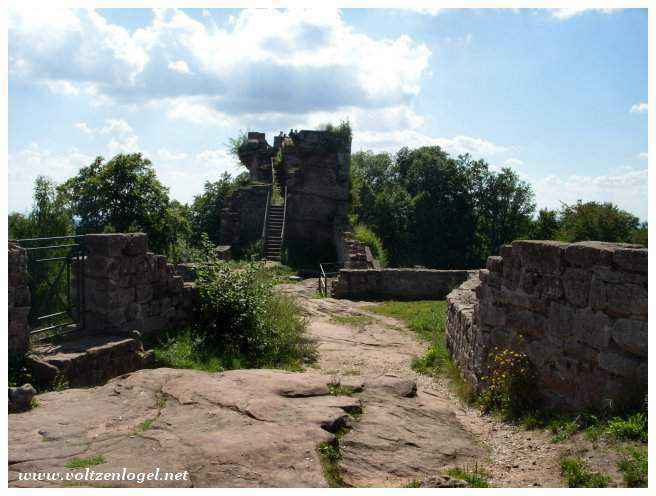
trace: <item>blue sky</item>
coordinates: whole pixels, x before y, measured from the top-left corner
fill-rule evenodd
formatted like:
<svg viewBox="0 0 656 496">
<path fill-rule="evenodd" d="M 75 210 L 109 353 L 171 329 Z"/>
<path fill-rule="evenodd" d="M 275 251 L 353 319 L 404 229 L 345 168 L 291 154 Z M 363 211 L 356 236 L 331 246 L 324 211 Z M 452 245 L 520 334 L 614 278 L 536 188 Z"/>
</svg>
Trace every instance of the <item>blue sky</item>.
<svg viewBox="0 0 656 496">
<path fill-rule="evenodd" d="M 23 211 L 30 207 L 33 179 L 41 173 L 61 182 L 99 155 L 109 158 L 119 152 L 142 151 L 152 162 L 173 197 L 185 202 L 202 191 L 204 181 L 217 179 L 223 171 L 241 172 L 226 148 L 228 139 L 247 129 L 266 131 L 270 141 L 281 130 L 310 128 L 348 118 L 354 129 L 353 150 L 395 151 L 404 146 L 440 145 L 452 154 L 469 153 L 496 168 L 509 165 L 534 186 L 538 206 L 554 208 L 577 199 L 613 202 L 647 220 L 647 9 L 599 10 L 399 10 L 377 9 L 335 11 L 200 9 L 166 10 L 48 10 L 34 8 L 9 12 L 9 209 Z"/>
</svg>

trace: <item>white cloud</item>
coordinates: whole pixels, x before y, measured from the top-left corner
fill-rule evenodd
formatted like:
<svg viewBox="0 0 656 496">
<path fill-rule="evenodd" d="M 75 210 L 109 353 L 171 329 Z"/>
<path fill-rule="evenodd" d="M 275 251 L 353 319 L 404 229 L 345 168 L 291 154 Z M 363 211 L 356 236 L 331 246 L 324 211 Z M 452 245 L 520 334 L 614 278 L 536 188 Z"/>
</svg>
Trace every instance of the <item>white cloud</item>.
<svg viewBox="0 0 656 496">
<path fill-rule="evenodd" d="M 74 124 L 74 127 L 86 134 L 91 135 L 95 132 L 90 128 L 86 122 L 79 122 Z"/>
<path fill-rule="evenodd" d="M 133 134 L 127 134 L 129 135 L 118 137 L 113 137 L 107 145 L 107 148 L 111 156 L 121 153 L 132 153 L 143 152 L 139 146 L 139 141 L 137 136 Z"/>
<path fill-rule="evenodd" d="M 77 148 L 72 148 L 65 152 L 56 153 L 35 143 L 31 144 L 22 149 L 8 155 L 8 186 L 10 193 L 8 200 L 9 211 L 25 211 L 32 203 L 33 184 L 38 175 L 45 175 L 58 182 L 62 182 L 72 176 L 82 167 L 90 164 L 94 157 L 81 152 Z"/>
<path fill-rule="evenodd" d="M 105 125 L 100 128 L 92 128 L 85 122 L 79 122 L 74 124 L 74 127 L 89 135 L 119 135 L 134 134 L 132 127 L 123 119 L 116 119 L 110 118 L 105 120 Z"/>
<path fill-rule="evenodd" d="M 441 8 L 407 8 L 406 10 L 420 14 L 424 14 L 432 16 L 436 16 L 444 12 L 445 9 Z"/>
<path fill-rule="evenodd" d="M 67 92 L 86 84 L 100 102 L 143 103 L 154 99 L 197 98 L 218 112 L 231 115 L 260 112 L 282 112 L 293 113 L 334 110 L 356 105 L 366 109 L 403 105 L 419 93 L 421 79 L 426 72 L 431 53 L 427 46 L 404 34 L 394 38 L 376 38 L 364 34 L 347 25 L 338 10 L 309 9 L 273 10 L 255 9 L 241 11 L 227 28 L 209 27 L 178 10 L 155 10 L 152 23 L 131 33 L 122 27 L 111 24 L 97 12 L 82 10 L 57 12 L 51 26 L 47 16 L 32 17 L 31 11 L 13 10 L 9 15 L 10 75 L 36 81 L 65 81 Z"/>
<path fill-rule="evenodd" d="M 645 102 L 641 102 L 631 106 L 630 111 L 630 113 L 639 113 L 639 114 L 648 112 L 648 104 Z"/>
<path fill-rule="evenodd" d="M 516 158 L 507 158 L 509 159 L 505 160 L 504 165 L 506 167 L 515 167 L 523 165 L 525 163 L 521 160 Z"/>
<path fill-rule="evenodd" d="M 639 159 L 644 160 L 648 160 L 648 154 L 647 152 L 643 152 L 638 155 L 638 157 Z"/>
<path fill-rule="evenodd" d="M 580 8 L 563 8 L 559 9 L 551 9 L 551 16 L 559 20 L 567 20 L 584 13 L 593 11 L 605 14 L 611 14 L 622 9 L 600 8 L 602 9 Z"/>
<path fill-rule="evenodd" d="M 157 158 L 167 161 L 178 161 L 187 158 L 187 154 L 183 152 L 172 152 L 165 148 L 160 148 L 156 154 Z"/>
<path fill-rule="evenodd" d="M 49 90 L 50 92 L 55 94 L 70 95 L 78 95 L 80 92 L 80 88 L 74 84 L 69 81 L 63 80 L 51 80 L 47 79 L 42 82 Z"/>
<path fill-rule="evenodd" d="M 647 169 L 622 168 L 606 175 L 594 176 L 572 175 L 563 177 L 552 175 L 536 180 L 531 181 L 535 190 L 538 207 L 560 208 L 562 203 L 571 204 L 580 199 L 584 201 L 610 201 L 622 208 L 636 214 L 642 219 L 647 219 L 647 204 L 648 192 Z"/>
<path fill-rule="evenodd" d="M 191 72 L 188 65 L 185 61 L 181 60 L 180 60 L 173 62 L 168 63 L 168 67 L 171 71 L 183 74 L 190 74 Z"/>
</svg>

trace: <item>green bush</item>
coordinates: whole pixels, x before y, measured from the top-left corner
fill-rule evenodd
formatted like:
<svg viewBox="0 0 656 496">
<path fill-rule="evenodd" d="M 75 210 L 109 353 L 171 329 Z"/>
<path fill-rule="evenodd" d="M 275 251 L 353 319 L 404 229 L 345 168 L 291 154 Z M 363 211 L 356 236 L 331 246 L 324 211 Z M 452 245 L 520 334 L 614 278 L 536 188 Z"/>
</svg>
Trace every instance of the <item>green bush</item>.
<svg viewBox="0 0 656 496">
<path fill-rule="evenodd" d="M 529 359 L 525 354 L 509 349 L 500 350 L 495 348 L 492 357 L 489 376 L 484 378 L 487 383 L 487 387 L 480 397 L 480 403 L 484 411 L 497 411 L 510 420 L 520 418 L 527 413 L 535 411 L 536 407 L 535 394 L 535 371 Z"/>
<path fill-rule="evenodd" d="M 370 248 L 372 255 L 383 267 L 387 265 L 388 261 L 388 256 L 379 237 L 370 229 L 366 226 L 361 224 L 354 227 L 354 236 L 356 240 L 362 243 Z"/>
<path fill-rule="evenodd" d="M 646 443 L 648 439 L 648 423 L 647 414 L 643 412 L 636 412 L 625 419 L 618 417 L 612 418 L 608 423 L 606 433 L 617 439 L 624 440 L 639 440 Z"/>
<path fill-rule="evenodd" d="M 592 471 L 586 462 L 577 458 L 565 458 L 561 460 L 561 473 L 565 478 L 569 488 L 606 488 L 611 479 L 608 475 Z"/>
<path fill-rule="evenodd" d="M 273 293 L 273 280 L 261 264 L 251 263 L 238 270 L 232 270 L 225 264 L 216 263 L 199 268 L 197 286 L 199 298 L 199 321 L 196 327 L 197 345 L 204 349 L 217 350 L 227 359 L 239 358 L 245 367 L 289 367 L 296 368 L 315 357 L 315 346 L 304 336 L 306 324 L 295 301 L 289 297 Z"/>
<path fill-rule="evenodd" d="M 628 450 L 628 456 L 624 457 L 618 464 L 618 467 L 623 474 L 624 481 L 628 487 L 647 487 L 648 473 L 648 455 L 646 449 L 637 449 L 633 448 Z"/>
</svg>

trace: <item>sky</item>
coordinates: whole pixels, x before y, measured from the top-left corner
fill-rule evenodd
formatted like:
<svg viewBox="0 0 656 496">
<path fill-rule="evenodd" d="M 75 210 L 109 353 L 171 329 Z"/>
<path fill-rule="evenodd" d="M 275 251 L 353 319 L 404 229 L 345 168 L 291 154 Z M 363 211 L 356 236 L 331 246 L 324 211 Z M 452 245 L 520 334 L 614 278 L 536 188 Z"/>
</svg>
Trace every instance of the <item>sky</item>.
<svg viewBox="0 0 656 496">
<path fill-rule="evenodd" d="M 15 7 L 9 11 L 9 210 L 25 212 L 31 207 L 33 179 L 41 173 L 61 183 L 97 157 L 139 151 L 149 158 L 172 197 L 186 203 L 226 171 L 234 175 L 244 170 L 228 152 L 228 140 L 247 130 L 266 132 L 269 143 L 281 131 L 312 128 L 349 119 L 353 130 L 353 150 L 397 152 L 400 148 L 438 145 L 453 155 L 467 153 L 486 160 L 492 168 L 510 167 L 533 186 L 538 208 L 555 208 L 577 201 L 610 201 L 647 221 L 647 9 L 352 9 L 332 10 L 140 9 L 53 10 Z"/>
</svg>

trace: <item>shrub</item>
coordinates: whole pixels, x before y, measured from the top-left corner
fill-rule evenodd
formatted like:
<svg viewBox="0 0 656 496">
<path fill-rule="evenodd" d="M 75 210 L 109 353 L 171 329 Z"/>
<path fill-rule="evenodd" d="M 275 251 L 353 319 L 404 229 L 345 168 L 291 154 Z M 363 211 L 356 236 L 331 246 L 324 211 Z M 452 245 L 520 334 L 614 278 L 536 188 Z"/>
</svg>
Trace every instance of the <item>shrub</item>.
<svg viewBox="0 0 656 496">
<path fill-rule="evenodd" d="M 217 263 L 198 268 L 199 322 L 196 327 L 197 345 L 209 350 L 219 350 L 224 357 L 231 359 L 236 357 L 243 361 L 245 366 L 258 367 L 299 367 L 303 361 L 313 360 L 315 354 L 314 346 L 304 335 L 306 324 L 295 301 L 288 297 L 273 293 L 273 279 L 265 272 L 262 264 L 254 263 L 247 264 L 243 269 L 232 270 L 224 264 Z"/>
<path fill-rule="evenodd" d="M 487 383 L 487 389 L 481 394 L 480 403 L 485 411 L 497 411 L 509 418 L 518 418 L 528 412 L 534 411 L 536 406 L 535 389 L 536 374 L 530 361 L 525 354 L 508 349 L 500 350 L 496 347 L 492 357 L 489 376 L 484 378 Z"/>
<path fill-rule="evenodd" d="M 466 467 L 462 468 L 458 467 L 454 468 L 448 470 L 447 474 L 452 477 L 466 481 L 470 487 L 479 488 L 485 488 L 489 487 L 488 479 L 490 476 L 487 472 L 479 468 L 477 464 L 473 469 Z"/>
<path fill-rule="evenodd" d="M 354 231 L 354 236 L 356 240 L 362 243 L 370 248 L 373 257 L 379 261 L 382 266 L 386 266 L 388 262 L 388 256 L 379 237 L 370 229 L 364 225 L 360 224 L 355 226 Z"/>
<path fill-rule="evenodd" d="M 646 413 L 642 412 L 637 412 L 624 419 L 617 417 L 612 418 L 608 423 L 606 433 L 620 440 L 639 440 L 646 443 L 648 439 L 648 421 Z"/>
<path fill-rule="evenodd" d="M 624 481 L 628 487 L 647 487 L 648 473 L 648 455 L 646 449 L 638 449 L 632 448 L 628 450 L 628 456 L 624 457 L 618 464 L 618 467 L 623 474 Z"/>
<path fill-rule="evenodd" d="M 567 481 L 568 487 L 573 488 L 585 487 L 588 488 L 602 488 L 607 487 L 611 479 L 608 475 L 592 471 L 586 462 L 577 458 L 565 458 L 561 460 L 561 472 Z"/>
</svg>

